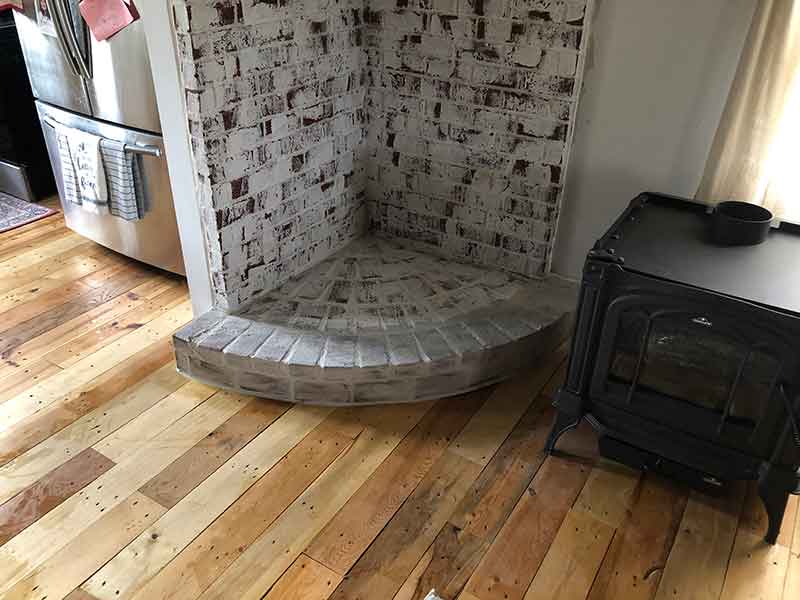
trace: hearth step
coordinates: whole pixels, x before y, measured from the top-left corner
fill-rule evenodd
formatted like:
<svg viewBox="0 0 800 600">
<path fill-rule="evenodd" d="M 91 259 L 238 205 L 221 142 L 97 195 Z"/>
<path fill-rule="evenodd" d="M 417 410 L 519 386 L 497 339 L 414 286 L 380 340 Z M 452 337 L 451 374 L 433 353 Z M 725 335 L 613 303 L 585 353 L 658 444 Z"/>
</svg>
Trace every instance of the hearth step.
<svg viewBox="0 0 800 600">
<path fill-rule="evenodd" d="M 539 356 L 554 349 L 570 332 L 577 289 L 573 283 L 556 277 L 536 281 L 498 270 L 457 262 L 409 249 L 393 241 L 369 237 L 356 240 L 320 264 L 276 290 L 263 294 L 233 315 L 217 309 L 200 316 L 174 335 L 178 370 L 192 378 L 247 394 L 292 402 L 330 405 L 411 402 L 458 394 L 500 381 L 535 363 Z"/>
</svg>

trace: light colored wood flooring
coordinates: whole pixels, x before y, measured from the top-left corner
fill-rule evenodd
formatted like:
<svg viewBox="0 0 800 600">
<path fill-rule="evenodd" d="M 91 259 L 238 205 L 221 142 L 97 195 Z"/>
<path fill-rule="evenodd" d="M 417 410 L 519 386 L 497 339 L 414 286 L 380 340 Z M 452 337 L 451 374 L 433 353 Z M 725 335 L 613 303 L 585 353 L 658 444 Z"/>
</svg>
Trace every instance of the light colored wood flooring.
<svg viewBox="0 0 800 600">
<path fill-rule="evenodd" d="M 541 452 L 552 418 L 550 400 L 564 373 L 565 348 L 557 350 L 525 377 L 465 396 L 435 402 L 355 410 L 293 406 L 226 393 L 185 379 L 175 372 L 169 334 L 192 316 L 184 282 L 114 254 L 66 230 L 58 216 L 0 235 L 0 593 L 3 598 L 97 600 L 139 599 L 420 600 L 434 587 L 446 600 L 623 599 L 800 599 L 800 530 L 796 498 L 791 501 L 778 546 L 764 545 L 765 516 L 751 485 L 737 486 L 724 498 L 711 499 L 656 477 L 646 476 L 598 458 L 594 433 L 584 426 L 561 439 L 562 455 L 545 458 Z"/>
</svg>

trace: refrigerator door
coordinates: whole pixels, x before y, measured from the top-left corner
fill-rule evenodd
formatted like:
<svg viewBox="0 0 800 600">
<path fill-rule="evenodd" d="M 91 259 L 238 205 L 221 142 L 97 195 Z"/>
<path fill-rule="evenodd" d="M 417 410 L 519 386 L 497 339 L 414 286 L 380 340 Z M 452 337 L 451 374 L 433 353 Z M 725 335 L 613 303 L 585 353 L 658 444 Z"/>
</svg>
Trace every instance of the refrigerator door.
<svg viewBox="0 0 800 600">
<path fill-rule="evenodd" d="M 143 262 L 180 274 L 185 274 L 162 137 L 105 123 L 61 110 L 37 101 L 37 107 L 58 187 L 67 226 L 78 233 L 120 253 Z M 82 207 L 65 200 L 64 185 L 55 124 L 81 130 L 108 139 L 115 140 L 139 149 L 144 192 L 147 199 L 148 210 L 142 219 L 131 222 L 109 214 L 98 215 L 88 211 Z"/>
<path fill-rule="evenodd" d="M 161 129 L 145 36 L 142 21 L 136 21 L 108 40 L 99 43 L 89 31 L 79 11 L 80 0 L 48 0 L 56 6 L 70 26 L 68 41 L 79 71 L 85 80 L 93 114 L 96 118 L 129 127 L 159 133 Z"/>
<path fill-rule="evenodd" d="M 33 92 L 38 99 L 86 115 L 91 115 L 91 106 L 84 79 L 80 76 L 77 63 L 69 50 L 65 27 L 54 4 L 57 0 L 29 0 L 24 3 L 24 13 L 15 12 L 15 20 Z"/>
<path fill-rule="evenodd" d="M 92 79 L 88 81 L 88 89 L 95 116 L 100 119 L 152 132 L 160 132 L 161 128 L 143 24 L 141 20 L 132 24 L 107 41 L 97 42 L 90 33 Z"/>
</svg>

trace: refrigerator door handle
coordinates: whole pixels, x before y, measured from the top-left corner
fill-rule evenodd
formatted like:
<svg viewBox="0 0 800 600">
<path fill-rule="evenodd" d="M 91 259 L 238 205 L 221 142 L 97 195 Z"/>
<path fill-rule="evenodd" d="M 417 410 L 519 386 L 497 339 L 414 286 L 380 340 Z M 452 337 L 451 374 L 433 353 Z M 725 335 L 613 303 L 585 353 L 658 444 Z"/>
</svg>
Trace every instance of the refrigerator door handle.
<svg viewBox="0 0 800 600">
<path fill-rule="evenodd" d="M 128 153 L 137 154 L 141 154 L 151 156 L 158 158 L 162 155 L 161 151 L 158 147 L 149 145 L 142 145 L 134 144 L 136 145 L 125 144 L 124 147 L 124 151 Z"/>
<path fill-rule="evenodd" d="M 82 76 L 74 56 L 71 52 L 66 41 L 67 35 L 64 29 L 65 26 L 63 22 L 58 8 L 56 8 L 58 0 L 45 0 L 49 13 L 52 18 L 57 41 L 59 46 L 71 69 L 76 76 Z"/>
<path fill-rule="evenodd" d="M 124 152 L 134 154 L 138 154 L 151 156 L 159 159 L 162 155 L 161 149 L 156 146 L 151 145 L 131 144 L 124 144 L 123 147 Z M 60 124 L 46 117 L 42 117 L 42 122 L 51 128 L 55 130 Z"/>
<path fill-rule="evenodd" d="M 54 8 L 60 22 L 61 22 L 64 34 L 64 41 L 73 63 L 75 64 L 78 74 L 85 79 L 92 79 L 91 67 L 87 63 L 83 55 L 80 51 L 75 31 L 71 22 L 69 12 L 64 0 L 47 0 L 50 5 Z"/>
</svg>

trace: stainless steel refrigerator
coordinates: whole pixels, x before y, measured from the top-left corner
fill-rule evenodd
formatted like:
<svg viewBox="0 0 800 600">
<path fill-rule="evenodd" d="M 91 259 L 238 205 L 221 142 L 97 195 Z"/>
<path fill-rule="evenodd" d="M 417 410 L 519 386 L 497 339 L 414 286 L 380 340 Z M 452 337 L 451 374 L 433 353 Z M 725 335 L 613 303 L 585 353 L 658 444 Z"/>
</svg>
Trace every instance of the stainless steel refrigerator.
<svg viewBox="0 0 800 600">
<path fill-rule="evenodd" d="M 24 13 L 16 13 L 15 20 L 57 184 L 67 226 L 78 233 L 120 253 L 173 272 L 184 274 L 184 269 L 149 59 L 141 21 L 135 22 L 107 41 L 97 42 L 88 30 L 79 12 L 79 0 L 26 0 Z M 139 220 L 126 220 L 111 214 L 95 214 L 66 199 L 56 127 L 76 129 L 125 144 L 124 149 L 136 157 L 140 188 L 147 209 Z"/>
</svg>

